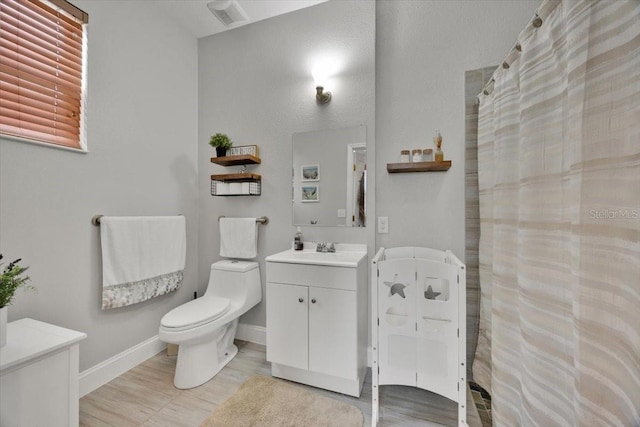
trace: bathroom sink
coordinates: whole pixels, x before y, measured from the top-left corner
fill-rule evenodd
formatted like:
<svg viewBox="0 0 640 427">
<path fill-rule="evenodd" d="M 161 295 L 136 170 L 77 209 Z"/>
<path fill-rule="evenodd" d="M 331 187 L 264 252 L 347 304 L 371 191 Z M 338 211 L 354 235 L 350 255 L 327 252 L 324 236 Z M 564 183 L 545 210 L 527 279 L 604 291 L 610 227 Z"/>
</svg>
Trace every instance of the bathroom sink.
<svg viewBox="0 0 640 427">
<path fill-rule="evenodd" d="M 265 257 L 267 262 L 289 263 L 300 264 L 321 265 L 341 267 L 356 267 L 362 258 L 366 256 L 366 245 L 344 245 L 336 244 L 336 252 L 331 253 L 327 252 L 317 252 L 311 248 L 298 251 L 291 249 Z"/>
</svg>

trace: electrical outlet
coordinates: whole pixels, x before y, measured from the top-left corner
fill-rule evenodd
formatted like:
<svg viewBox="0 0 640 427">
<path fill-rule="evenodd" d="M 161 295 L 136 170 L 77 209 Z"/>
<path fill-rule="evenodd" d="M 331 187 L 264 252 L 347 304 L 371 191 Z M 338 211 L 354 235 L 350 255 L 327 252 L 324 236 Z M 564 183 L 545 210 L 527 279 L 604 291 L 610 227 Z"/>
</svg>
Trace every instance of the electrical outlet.
<svg viewBox="0 0 640 427">
<path fill-rule="evenodd" d="M 340 218 L 345 218 L 346 216 L 346 210 L 344 209 L 338 209 L 337 212 L 337 217 Z"/>
<path fill-rule="evenodd" d="M 389 218 L 387 217 L 379 217 L 377 218 L 378 232 L 380 234 L 388 234 L 389 232 Z"/>
</svg>

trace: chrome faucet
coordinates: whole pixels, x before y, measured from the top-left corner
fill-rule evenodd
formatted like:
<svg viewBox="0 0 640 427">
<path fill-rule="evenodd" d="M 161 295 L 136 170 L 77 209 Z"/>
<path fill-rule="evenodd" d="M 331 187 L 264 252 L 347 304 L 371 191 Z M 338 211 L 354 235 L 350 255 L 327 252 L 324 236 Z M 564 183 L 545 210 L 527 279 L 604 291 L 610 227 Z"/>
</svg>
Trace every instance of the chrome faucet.
<svg viewBox="0 0 640 427">
<path fill-rule="evenodd" d="M 316 252 L 329 253 L 335 253 L 336 251 L 334 243 L 332 243 L 318 242 L 316 248 Z"/>
</svg>

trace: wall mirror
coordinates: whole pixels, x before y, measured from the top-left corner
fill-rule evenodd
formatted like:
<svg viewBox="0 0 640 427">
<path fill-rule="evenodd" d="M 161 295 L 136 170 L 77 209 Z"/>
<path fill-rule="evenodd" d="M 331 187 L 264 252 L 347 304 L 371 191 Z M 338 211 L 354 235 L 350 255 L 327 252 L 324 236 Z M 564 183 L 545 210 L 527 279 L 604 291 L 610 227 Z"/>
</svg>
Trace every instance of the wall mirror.
<svg viewBox="0 0 640 427">
<path fill-rule="evenodd" d="M 352 227 L 364 227 L 366 223 L 366 186 L 367 182 L 366 163 L 366 127 L 362 125 L 353 127 L 297 133 L 293 134 L 292 140 L 293 146 L 293 173 L 292 183 L 293 225 L 306 225 Z"/>
</svg>

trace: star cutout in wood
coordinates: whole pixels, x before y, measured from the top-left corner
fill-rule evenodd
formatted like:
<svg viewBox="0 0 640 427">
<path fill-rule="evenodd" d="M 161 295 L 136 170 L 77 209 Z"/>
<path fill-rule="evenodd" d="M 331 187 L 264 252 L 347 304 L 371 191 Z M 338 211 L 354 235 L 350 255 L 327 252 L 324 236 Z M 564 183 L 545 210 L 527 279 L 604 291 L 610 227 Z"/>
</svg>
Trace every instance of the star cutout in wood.
<svg viewBox="0 0 640 427">
<path fill-rule="evenodd" d="M 404 289 L 408 286 L 402 283 L 396 282 L 395 282 L 397 275 L 395 275 L 394 280 L 394 281 L 385 281 L 384 284 L 390 288 L 390 293 L 389 295 L 390 297 L 396 294 L 400 295 L 402 298 L 406 298 L 404 291 Z"/>
<path fill-rule="evenodd" d="M 427 289 L 424 293 L 424 297 L 427 299 L 431 300 L 435 300 L 437 296 L 441 295 L 441 292 L 435 292 L 430 284 Z"/>
</svg>

